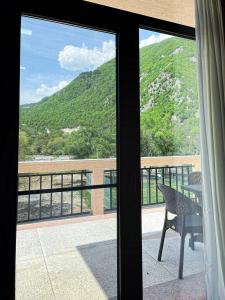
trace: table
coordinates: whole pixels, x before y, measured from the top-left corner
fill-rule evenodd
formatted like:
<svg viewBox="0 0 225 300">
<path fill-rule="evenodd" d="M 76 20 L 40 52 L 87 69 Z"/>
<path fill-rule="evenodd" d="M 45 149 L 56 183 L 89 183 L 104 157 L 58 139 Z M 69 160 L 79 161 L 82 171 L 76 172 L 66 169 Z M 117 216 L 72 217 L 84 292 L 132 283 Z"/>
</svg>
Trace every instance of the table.
<svg viewBox="0 0 225 300">
<path fill-rule="evenodd" d="M 181 188 L 183 190 L 194 193 L 198 201 L 196 201 L 197 203 L 201 208 L 202 210 L 202 185 L 182 185 Z M 203 242 L 203 238 L 202 234 L 198 234 L 194 236 L 194 241 L 196 241 Z M 192 244 L 191 237 L 189 240 L 189 247 Z M 202 215 L 202 212 L 199 214 Z"/>
<path fill-rule="evenodd" d="M 202 185 L 183 185 L 182 184 L 181 189 L 184 190 L 195 193 L 196 194 L 202 195 Z"/>
<path fill-rule="evenodd" d="M 202 185 L 182 185 L 181 188 L 183 190 L 194 193 L 197 199 L 196 200 L 198 199 L 197 204 L 201 206 L 202 208 Z"/>
</svg>

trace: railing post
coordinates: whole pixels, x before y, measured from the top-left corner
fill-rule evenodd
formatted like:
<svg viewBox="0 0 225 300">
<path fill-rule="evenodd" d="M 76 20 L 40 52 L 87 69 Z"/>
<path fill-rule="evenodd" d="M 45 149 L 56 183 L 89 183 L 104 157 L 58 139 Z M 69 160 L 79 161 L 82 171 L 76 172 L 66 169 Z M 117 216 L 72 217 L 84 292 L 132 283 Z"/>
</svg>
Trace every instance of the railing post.
<svg viewBox="0 0 225 300">
<path fill-rule="evenodd" d="M 103 188 L 101 189 L 93 189 L 92 192 L 91 203 L 91 207 L 93 215 L 100 215 L 104 214 L 104 190 Z M 93 169 L 92 178 L 92 185 L 104 184 L 104 169 Z"/>
</svg>

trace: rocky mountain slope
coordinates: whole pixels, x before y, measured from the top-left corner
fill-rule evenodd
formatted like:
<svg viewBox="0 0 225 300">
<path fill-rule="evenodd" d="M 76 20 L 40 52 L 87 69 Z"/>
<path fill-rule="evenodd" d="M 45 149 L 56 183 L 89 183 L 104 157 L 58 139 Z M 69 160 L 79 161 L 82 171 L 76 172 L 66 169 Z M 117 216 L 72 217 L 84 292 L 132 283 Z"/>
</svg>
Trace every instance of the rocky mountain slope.
<svg viewBox="0 0 225 300">
<path fill-rule="evenodd" d="M 73 155 L 77 158 L 98 157 L 110 157 L 115 156 L 116 114 L 116 73 L 115 58 L 93 71 L 82 73 L 61 90 L 35 104 L 20 107 L 20 136 L 22 136 L 20 147 L 24 154 L 23 156 L 38 154 L 52 155 Z M 167 155 L 194 154 L 199 152 L 199 131 L 198 124 L 199 120 L 196 75 L 195 41 L 174 37 L 140 49 L 140 59 L 141 105 L 140 109 L 141 117 L 141 145 L 142 155 Z"/>
</svg>

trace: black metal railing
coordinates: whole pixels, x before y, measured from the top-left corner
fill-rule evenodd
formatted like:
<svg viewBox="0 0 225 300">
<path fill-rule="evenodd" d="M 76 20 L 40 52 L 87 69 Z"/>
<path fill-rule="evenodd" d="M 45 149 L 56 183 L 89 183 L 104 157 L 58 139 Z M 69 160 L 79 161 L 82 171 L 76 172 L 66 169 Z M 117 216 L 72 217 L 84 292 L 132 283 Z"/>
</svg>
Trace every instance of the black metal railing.
<svg viewBox="0 0 225 300">
<path fill-rule="evenodd" d="M 90 186 L 91 182 L 91 171 L 83 170 L 82 171 L 51 173 L 19 174 L 18 179 L 18 197 L 17 220 L 18 222 L 22 222 L 52 218 L 66 216 L 87 214 L 91 212 L 91 190 L 89 189 L 85 190 L 85 186 Z M 80 190 L 72 190 L 79 186 Z"/>
<path fill-rule="evenodd" d="M 91 214 L 91 193 L 92 189 L 100 188 L 104 188 L 104 211 L 111 211 L 117 209 L 117 190 L 116 186 L 117 178 L 117 170 L 104 170 L 104 180 L 102 185 L 91 185 L 92 172 L 87 170 L 81 170 L 83 171 L 51 173 L 19 174 L 18 181 L 19 190 L 18 191 L 18 200 L 17 219 L 18 223 L 60 217 L 76 215 Z M 142 206 L 145 206 L 164 203 L 162 195 L 158 192 L 157 183 L 163 183 L 181 191 L 181 185 L 187 184 L 188 176 L 192 171 L 192 165 L 184 165 L 181 166 L 147 167 L 141 168 L 141 196 Z"/>
<path fill-rule="evenodd" d="M 187 184 L 188 180 L 188 176 L 192 169 L 192 165 L 188 165 L 184 166 L 173 166 L 157 167 L 141 168 L 141 189 L 142 197 L 141 195 L 142 202 L 142 206 L 158 204 L 165 203 L 162 195 L 157 188 L 157 184 L 160 183 L 167 185 L 179 191 L 184 192 L 181 190 L 181 186 Z"/>
<path fill-rule="evenodd" d="M 157 189 L 157 184 L 162 183 L 170 186 L 178 190 L 183 192 L 181 189 L 181 185 L 187 184 L 188 180 L 188 176 L 192 171 L 192 165 L 184 165 L 180 166 L 174 166 L 152 167 L 145 167 L 140 169 L 141 175 L 141 196 L 142 206 L 146 206 L 151 205 L 160 204 L 164 203 L 164 199 Z M 116 188 L 109 188 L 111 187 L 105 189 L 104 205 L 105 211 L 111 210 L 115 210 L 117 206 L 116 201 Z M 105 181 L 106 183 L 116 182 L 116 170 L 106 170 L 104 173 Z"/>
<path fill-rule="evenodd" d="M 117 189 L 114 187 L 104 188 L 104 209 L 105 211 L 110 210 L 115 210 L 117 207 Z M 117 180 L 117 175 L 116 177 L 117 172 L 114 168 L 113 170 L 105 170 L 104 173 L 104 183 L 107 184 L 115 184 Z"/>
</svg>

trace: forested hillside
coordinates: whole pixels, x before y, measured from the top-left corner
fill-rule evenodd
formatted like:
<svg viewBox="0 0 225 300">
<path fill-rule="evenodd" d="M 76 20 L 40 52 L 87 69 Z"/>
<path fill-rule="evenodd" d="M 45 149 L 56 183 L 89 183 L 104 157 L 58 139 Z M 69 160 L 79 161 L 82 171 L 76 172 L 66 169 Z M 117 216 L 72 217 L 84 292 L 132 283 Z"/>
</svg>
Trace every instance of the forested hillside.
<svg viewBox="0 0 225 300">
<path fill-rule="evenodd" d="M 34 155 L 71 155 L 75 158 L 98 158 L 115 157 L 116 147 L 116 122 L 115 118 L 116 112 L 116 103 L 115 58 L 93 71 L 82 73 L 63 89 L 53 95 L 45 98 L 36 104 L 21 106 L 20 113 L 20 160 L 29 159 Z M 141 150 L 143 156 L 195 154 L 199 152 L 199 120 L 196 78 L 196 69 L 195 46 L 194 41 L 186 40 L 179 38 L 170 38 L 159 43 L 144 47 L 140 51 L 140 57 L 141 105 L 140 109 L 141 117 Z"/>
</svg>

